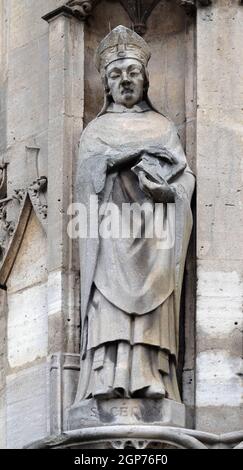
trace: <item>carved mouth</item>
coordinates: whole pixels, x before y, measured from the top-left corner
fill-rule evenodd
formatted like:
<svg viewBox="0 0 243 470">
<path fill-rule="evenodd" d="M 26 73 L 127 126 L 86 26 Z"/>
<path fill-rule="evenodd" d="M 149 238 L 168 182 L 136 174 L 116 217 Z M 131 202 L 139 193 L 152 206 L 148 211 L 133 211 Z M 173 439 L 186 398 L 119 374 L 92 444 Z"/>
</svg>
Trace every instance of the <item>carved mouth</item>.
<svg viewBox="0 0 243 470">
<path fill-rule="evenodd" d="M 122 95 L 127 94 L 133 94 L 134 91 L 132 89 L 128 88 L 124 89 L 121 91 L 121 93 Z"/>
</svg>

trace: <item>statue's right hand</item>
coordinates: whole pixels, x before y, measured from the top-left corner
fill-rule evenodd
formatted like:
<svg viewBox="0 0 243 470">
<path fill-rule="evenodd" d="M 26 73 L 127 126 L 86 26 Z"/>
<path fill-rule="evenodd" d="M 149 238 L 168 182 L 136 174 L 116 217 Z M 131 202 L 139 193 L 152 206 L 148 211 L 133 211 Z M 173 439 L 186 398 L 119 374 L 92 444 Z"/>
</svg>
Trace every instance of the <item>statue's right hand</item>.
<svg viewBox="0 0 243 470">
<path fill-rule="evenodd" d="M 138 175 L 140 189 L 156 202 L 161 202 L 165 203 L 174 202 L 174 199 L 175 195 L 174 191 L 165 180 L 163 184 L 159 184 L 154 182 L 147 178 L 146 174 L 142 171 L 140 171 Z"/>
</svg>

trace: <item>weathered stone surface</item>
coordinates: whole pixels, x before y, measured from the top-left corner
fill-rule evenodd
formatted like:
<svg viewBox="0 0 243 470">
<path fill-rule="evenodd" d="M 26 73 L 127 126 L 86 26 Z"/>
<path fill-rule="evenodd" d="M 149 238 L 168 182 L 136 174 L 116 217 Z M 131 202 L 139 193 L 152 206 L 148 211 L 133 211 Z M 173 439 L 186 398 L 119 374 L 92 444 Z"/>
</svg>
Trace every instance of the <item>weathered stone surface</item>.
<svg viewBox="0 0 243 470">
<path fill-rule="evenodd" d="M 185 146 L 185 115 L 186 111 L 185 92 L 186 82 L 188 78 L 186 73 L 191 71 L 188 62 L 186 70 L 184 66 L 187 61 L 187 42 L 185 25 L 186 23 L 186 17 L 179 6 L 169 2 L 160 2 L 153 11 L 148 21 L 148 30 L 145 38 L 152 47 L 152 54 L 149 71 L 150 72 L 151 88 L 150 94 L 152 102 L 160 111 L 173 120 L 177 127 L 183 143 Z"/>
<path fill-rule="evenodd" d="M 242 255 L 241 247 L 243 243 L 242 230 L 242 193 L 243 189 L 241 177 L 242 167 L 242 128 L 243 90 L 242 81 L 238 78 L 242 73 L 243 55 L 239 45 L 242 39 L 243 10 L 236 1 L 223 0 L 214 4 L 209 10 L 198 10 L 197 29 L 197 76 L 198 98 L 197 129 L 197 155 L 198 205 L 197 220 L 198 272 L 197 325 L 196 340 L 198 355 L 197 359 L 196 412 L 196 423 L 197 429 L 222 432 L 230 429 L 235 430 L 242 428 L 242 339 L 242 300 L 243 296 Z"/>
<path fill-rule="evenodd" d="M 200 429 L 214 429 L 215 433 L 219 433 L 221 435 L 222 432 L 228 433 L 232 428 L 236 431 L 242 431 L 243 412 L 243 408 L 241 404 L 239 407 L 235 406 L 230 406 L 224 405 L 222 406 L 202 406 L 197 409 L 197 426 L 200 422 Z M 218 445 L 217 446 L 216 442 L 214 448 L 217 449 Z"/>
<path fill-rule="evenodd" d="M 79 282 L 80 284 L 79 274 L 74 272 L 69 273 L 58 270 L 49 273 L 48 280 L 47 298 L 48 298 L 48 333 L 49 340 L 48 353 L 51 354 L 54 352 L 60 351 L 64 340 L 66 341 L 65 349 L 71 352 L 79 353 L 80 331 L 80 315 L 79 308 L 80 304 L 79 293 Z M 66 315 L 62 314 L 64 306 Z"/>
<path fill-rule="evenodd" d="M 0 78 L 0 140 L 0 162 L 5 157 L 6 149 L 7 122 L 7 90 L 8 56 L 7 45 L 8 47 L 8 22 L 3 20 L 6 14 L 7 6 L 2 0 L 0 3 L 0 16 L 2 20 L 1 22 L 0 43 L 0 71 L 1 69 Z"/>
<path fill-rule="evenodd" d="M 9 294 L 8 299 L 8 360 L 11 368 L 22 366 L 26 363 L 31 362 L 44 356 L 47 354 L 48 337 L 47 336 L 47 313 L 46 290 L 46 284 L 39 284 L 23 291 Z"/>
<path fill-rule="evenodd" d="M 243 324 L 242 311 L 243 286 L 241 272 L 242 270 L 241 263 L 232 261 L 224 262 L 217 263 L 219 270 L 213 270 L 217 267 L 211 261 L 198 261 L 198 267 L 197 314 L 197 326 L 198 330 L 197 341 L 197 349 L 198 353 L 204 351 L 221 349 L 228 352 L 237 357 L 241 358 L 242 344 L 242 328 Z M 230 264 L 233 271 L 227 270 Z"/>
<path fill-rule="evenodd" d="M 58 313 L 61 309 L 62 296 L 60 296 L 60 292 L 62 292 L 62 273 L 59 271 L 54 271 L 49 274 L 48 279 L 48 315 L 50 316 Z"/>
<path fill-rule="evenodd" d="M 6 296 L 6 292 L 0 289 L 0 448 L 6 448 L 7 439 L 6 434 L 6 379 L 7 357 L 7 345 L 6 336 L 7 320 L 6 316 L 7 312 Z"/>
<path fill-rule="evenodd" d="M 233 355 L 222 349 L 220 350 L 215 349 L 199 353 L 197 357 L 197 406 L 209 406 L 213 407 L 234 406 L 238 408 L 241 404 L 242 396 L 242 387 L 241 366 L 241 357 Z"/>
<path fill-rule="evenodd" d="M 9 167 L 9 176 L 8 187 L 10 193 L 15 188 L 24 187 L 28 180 L 28 171 L 26 159 L 26 145 L 36 145 L 40 147 L 40 157 L 39 168 L 41 175 L 46 174 L 47 162 L 47 139 L 48 117 L 48 69 L 48 25 L 42 20 L 42 16 L 48 11 L 61 5 L 64 0 L 40 0 L 37 4 L 34 0 L 24 1 L 12 0 L 11 4 L 7 1 L 1 1 L 5 20 L 3 23 L 4 27 L 1 34 L 3 47 L 3 55 L 1 54 L 4 66 L 5 72 L 1 79 L 7 76 L 8 82 L 5 98 L 5 105 L 2 110 L 3 116 L 3 141 L 1 136 L 1 145 L 5 142 L 4 152 L 11 163 Z"/>
<path fill-rule="evenodd" d="M 39 40 L 16 49 L 11 50 L 9 54 L 10 65 L 8 77 L 8 119 L 11 124 L 7 127 L 7 140 L 9 160 L 11 160 L 11 164 L 9 167 L 9 180 L 8 184 L 10 192 L 14 188 L 20 188 L 29 183 L 28 178 L 28 172 L 26 158 L 26 145 L 35 144 L 41 148 L 40 155 L 42 162 L 42 167 L 46 166 L 44 163 L 46 156 L 47 127 L 48 117 L 47 111 L 48 107 L 48 96 L 46 88 L 46 81 L 48 81 L 48 70 L 46 64 L 48 64 L 48 37 L 42 36 Z M 29 63 L 31 63 L 31 67 L 28 74 L 24 72 L 29 68 Z"/>
<path fill-rule="evenodd" d="M 26 363 L 31 362 L 47 354 L 47 346 L 48 342 L 47 329 L 48 324 L 47 319 L 47 294 L 46 283 L 47 279 L 46 266 L 46 237 L 40 224 L 33 211 L 28 225 L 13 268 L 8 279 L 8 321 L 7 327 L 8 349 L 8 361 L 11 368 L 22 366 Z"/>
<path fill-rule="evenodd" d="M 1 388 L 0 391 L 0 449 L 6 449 L 7 444 L 6 427 L 6 393 L 5 389 Z"/>
<path fill-rule="evenodd" d="M 50 20 L 49 27 L 49 118 L 48 141 L 48 182 L 49 186 L 48 199 L 48 214 L 52 223 L 48 225 L 48 270 L 49 274 L 48 285 L 49 343 L 49 355 L 59 351 L 77 352 L 79 345 L 78 336 L 75 332 L 79 323 L 77 312 L 79 307 L 79 300 L 77 294 L 79 288 L 78 281 L 78 264 L 77 247 L 68 236 L 67 231 L 68 216 L 67 211 L 73 197 L 73 188 L 76 169 L 76 160 L 83 116 L 83 65 L 84 57 L 83 24 L 74 18 L 63 15 L 56 15 Z"/>
<path fill-rule="evenodd" d="M 76 407 L 74 406 L 69 410 L 68 429 L 80 429 L 85 426 L 118 425 L 138 424 L 142 425 L 147 424 L 182 427 L 185 425 L 185 408 L 183 404 L 167 399 L 160 400 L 140 399 L 121 399 L 99 400 L 90 399 L 82 402 L 82 404 Z"/>
<path fill-rule="evenodd" d="M 22 290 L 26 288 L 45 281 L 47 280 L 47 269 L 46 264 L 47 260 L 46 251 L 46 236 L 33 210 L 32 211 L 31 216 L 26 231 L 10 276 L 8 282 L 8 292 L 11 293 Z"/>
<path fill-rule="evenodd" d="M 74 401 L 79 378 L 80 362 L 80 354 L 66 354 L 58 353 L 51 355 L 50 360 L 50 434 L 58 434 L 68 429 L 68 412 L 70 407 Z"/>
<path fill-rule="evenodd" d="M 48 378 L 46 364 L 44 363 L 40 365 L 31 367 L 17 373 L 8 376 L 7 381 L 6 395 L 7 403 L 7 448 L 21 448 L 26 444 L 31 441 L 45 437 L 48 431 L 48 395 L 47 382 Z"/>
</svg>

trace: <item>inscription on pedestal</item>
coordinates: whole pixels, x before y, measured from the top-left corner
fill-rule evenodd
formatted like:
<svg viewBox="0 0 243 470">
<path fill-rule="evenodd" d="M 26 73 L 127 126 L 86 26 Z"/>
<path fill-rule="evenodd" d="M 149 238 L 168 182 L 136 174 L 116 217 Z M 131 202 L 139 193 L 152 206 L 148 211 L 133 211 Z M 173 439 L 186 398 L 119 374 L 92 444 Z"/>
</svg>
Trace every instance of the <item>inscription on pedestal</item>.
<svg viewBox="0 0 243 470">
<path fill-rule="evenodd" d="M 137 419 L 142 419 L 142 416 L 141 411 L 138 406 L 130 407 L 126 405 L 122 406 L 119 406 L 121 407 L 115 406 L 111 407 L 110 412 L 112 416 L 117 417 L 134 417 Z M 91 416 L 98 418 L 99 418 L 100 414 L 98 407 L 92 407 L 91 410 Z"/>
<path fill-rule="evenodd" d="M 68 425 L 69 429 L 78 429 L 85 426 L 96 426 L 116 424 L 157 424 L 161 425 L 183 427 L 185 424 L 185 405 L 166 399 L 161 400 L 139 399 L 128 399 L 98 400 L 90 399 L 79 403 L 78 405 L 71 407 L 69 414 Z"/>
</svg>

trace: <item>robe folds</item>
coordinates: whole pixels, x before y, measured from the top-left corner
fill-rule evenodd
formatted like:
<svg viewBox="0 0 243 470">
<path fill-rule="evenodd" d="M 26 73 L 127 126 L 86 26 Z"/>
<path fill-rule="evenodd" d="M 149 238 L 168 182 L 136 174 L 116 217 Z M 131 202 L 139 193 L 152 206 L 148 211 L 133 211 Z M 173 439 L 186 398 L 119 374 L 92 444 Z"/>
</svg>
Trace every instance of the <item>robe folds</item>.
<svg viewBox="0 0 243 470">
<path fill-rule="evenodd" d="M 158 178 L 165 179 L 165 167 L 167 173 L 166 180 L 172 185 L 175 196 L 175 203 L 167 206 L 162 215 L 161 223 L 167 233 L 174 231 L 174 244 L 159 250 L 157 237 L 126 237 L 104 238 L 100 236 L 90 236 L 80 239 L 81 312 L 81 367 L 76 402 L 87 398 L 132 397 L 166 397 L 180 401 L 176 377 L 176 364 L 179 346 L 179 316 L 181 291 L 186 254 L 192 227 L 190 203 L 194 187 L 194 177 L 187 164 L 185 155 L 175 128 L 172 122 L 143 103 L 129 110 L 110 106 L 105 114 L 92 121 L 82 133 L 77 173 L 76 200 L 87 206 L 88 224 L 94 216 L 90 202 L 91 196 L 97 196 L 98 206 L 108 207 L 108 203 L 113 202 L 121 215 L 122 204 L 149 203 L 155 208 L 155 201 L 141 190 L 134 168 L 142 155 L 159 161 Z M 107 214 L 104 210 L 99 218 L 99 226 Z M 114 171 L 110 171 L 111 160 L 115 162 Z"/>
</svg>

